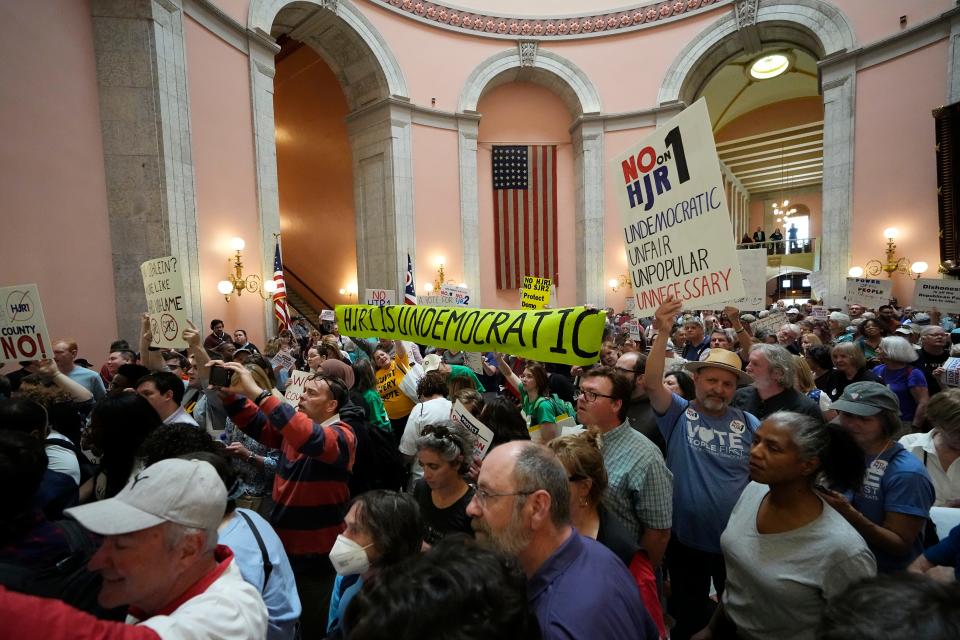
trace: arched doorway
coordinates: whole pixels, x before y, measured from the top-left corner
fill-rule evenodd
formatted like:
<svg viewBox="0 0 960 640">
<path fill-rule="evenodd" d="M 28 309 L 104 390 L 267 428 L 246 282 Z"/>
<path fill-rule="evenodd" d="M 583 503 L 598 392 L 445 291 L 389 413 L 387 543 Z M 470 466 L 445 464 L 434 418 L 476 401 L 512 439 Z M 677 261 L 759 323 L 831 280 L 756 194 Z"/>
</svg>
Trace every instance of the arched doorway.
<svg viewBox="0 0 960 640">
<path fill-rule="evenodd" d="M 823 109 L 821 142 L 822 168 L 821 199 L 822 223 L 819 234 L 822 238 L 820 271 L 824 274 L 829 291 L 842 291 L 850 255 L 850 217 L 852 205 L 855 66 L 845 61 L 825 67 L 821 64 L 827 58 L 854 48 L 856 43 L 851 24 L 839 9 L 821 0 L 771 0 L 760 5 L 757 1 L 737 3 L 736 11 L 717 21 L 694 39 L 677 57 L 665 76 L 658 98 L 660 105 L 680 103 L 689 104 L 700 95 L 719 69 L 738 58 L 756 56 L 767 48 L 793 48 L 811 55 L 817 62 L 817 83 Z M 782 155 L 781 164 L 788 160 Z"/>
<path fill-rule="evenodd" d="M 414 252 L 409 110 L 402 109 L 408 89 L 398 63 L 384 41 L 365 17 L 350 2 L 269 0 L 252 0 L 247 27 L 282 42 L 300 42 L 321 58 L 338 82 L 347 109 L 346 132 L 349 147 L 355 231 L 356 287 L 359 292 L 370 286 L 399 290 L 404 280 L 407 253 Z M 275 107 L 274 100 L 278 47 L 271 50 L 261 48 L 251 52 L 251 65 L 257 162 L 257 176 L 263 245 L 270 253 L 264 263 L 272 264 L 273 234 L 281 232 Z M 340 280 L 329 287 L 335 291 L 345 285 Z"/>
</svg>

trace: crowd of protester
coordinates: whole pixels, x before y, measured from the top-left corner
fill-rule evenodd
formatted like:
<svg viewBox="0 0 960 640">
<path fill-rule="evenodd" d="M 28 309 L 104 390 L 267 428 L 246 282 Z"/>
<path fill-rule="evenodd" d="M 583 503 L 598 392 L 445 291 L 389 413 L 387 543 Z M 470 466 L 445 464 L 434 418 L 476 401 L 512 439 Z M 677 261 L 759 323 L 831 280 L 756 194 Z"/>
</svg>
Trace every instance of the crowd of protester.
<svg viewBox="0 0 960 640">
<path fill-rule="evenodd" d="M 138 345 L 83 346 L 57 338 L 51 360 L 24 362 L 0 379 L 0 477 L 8 489 L 7 515 L 0 520 L 0 636 L 13 638 L 960 638 L 960 370 L 948 366 L 952 349 L 960 349 L 956 317 L 885 304 L 874 311 L 855 304 L 821 318 L 810 304 L 744 312 L 729 306 L 721 310 L 686 311 L 669 297 L 653 316 L 641 319 L 609 309 L 597 362 L 589 367 L 542 363 L 495 352 L 474 354 L 391 340 L 341 336 L 337 324 L 297 318 L 259 348 L 245 330 L 210 321 L 208 334 L 188 327 L 183 351 L 151 348 L 150 322 L 144 318 Z M 484 451 L 463 412 L 492 430 L 494 439 Z M 292 397 L 292 372 L 310 374 Z M 774 326 L 762 320 L 782 310 L 787 320 Z"/>
</svg>

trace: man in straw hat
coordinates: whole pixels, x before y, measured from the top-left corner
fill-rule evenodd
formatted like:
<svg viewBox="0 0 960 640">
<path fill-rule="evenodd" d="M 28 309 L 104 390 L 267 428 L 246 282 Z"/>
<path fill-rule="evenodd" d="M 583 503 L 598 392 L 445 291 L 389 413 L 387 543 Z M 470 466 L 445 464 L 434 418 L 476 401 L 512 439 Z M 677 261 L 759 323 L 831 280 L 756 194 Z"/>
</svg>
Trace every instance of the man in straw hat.
<svg viewBox="0 0 960 640">
<path fill-rule="evenodd" d="M 671 327 L 682 306 L 681 301 L 670 295 L 656 311 L 655 320 L 658 332 L 648 357 L 644 382 L 661 431 L 667 443 L 667 465 L 674 475 L 673 536 L 667 551 L 667 565 L 670 570 L 672 594 L 668 602 L 668 609 L 678 622 L 671 637 L 684 639 L 705 626 L 710 619 L 709 587 L 711 578 L 719 595 L 724 589 L 725 571 L 720 544 L 720 535 L 741 492 L 749 481 L 748 457 L 754 434 L 759 425 L 757 417 L 730 406 L 738 385 L 751 384 L 752 378 L 743 371 L 740 357 L 732 351 L 713 349 L 703 361 L 686 363 L 685 368 L 692 373 L 696 391 L 694 400 L 688 400 L 671 392 L 662 384 L 666 344 Z"/>
<path fill-rule="evenodd" d="M 13 593 L 0 588 L 0 613 L 6 637 L 58 639 L 111 638 L 146 640 L 229 638 L 241 640 L 265 638 L 268 613 L 258 591 L 244 580 L 229 548 L 217 545 L 217 530 L 226 508 L 226 489 L 215 469 L 208 462 L 168 458 L 140 472 L 113 498 L 70 509 L 65 512 L 91 531 L 104 537 L 102 545 L 90 560 L 89 569 L 101 572 L 103 582 L 97 601 L 105 608 L 128 606 L 127 624 L 100 620 L 59 601 Z"/>
</svg>

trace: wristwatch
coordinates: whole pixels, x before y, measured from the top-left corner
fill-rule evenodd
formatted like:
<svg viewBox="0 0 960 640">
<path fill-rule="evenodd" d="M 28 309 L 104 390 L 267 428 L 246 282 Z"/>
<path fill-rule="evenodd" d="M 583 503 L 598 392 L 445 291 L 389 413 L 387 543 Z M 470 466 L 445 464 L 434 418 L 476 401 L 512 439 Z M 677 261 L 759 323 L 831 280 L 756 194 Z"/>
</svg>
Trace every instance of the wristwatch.
<svg viewBox="0 0 960 640">
<path fill-rule="evenodd" d="M 251 464 L 255 464 L 256 460 L 256 454 L 252 451 L 247 458 L 247 462 Z"/>
</svg>

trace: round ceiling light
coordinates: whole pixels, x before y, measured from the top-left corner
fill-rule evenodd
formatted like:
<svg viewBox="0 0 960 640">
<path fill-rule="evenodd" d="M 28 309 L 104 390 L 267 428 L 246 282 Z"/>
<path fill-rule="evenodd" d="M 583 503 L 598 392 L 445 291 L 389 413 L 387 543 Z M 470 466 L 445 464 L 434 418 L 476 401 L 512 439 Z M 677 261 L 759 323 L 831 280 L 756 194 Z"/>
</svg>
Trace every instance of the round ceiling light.
<svg viewBox="0 0 960 640">
<path fill-rule="evenodd" d="M 750 66 L 750 74 L 753 78 L 761 80 L 766 79 L 770 79 L 780 75 L 787 71 L 790 65 L 790 60 L 785 54 L 778 53 L 761 56 Z"/>
</svg>

